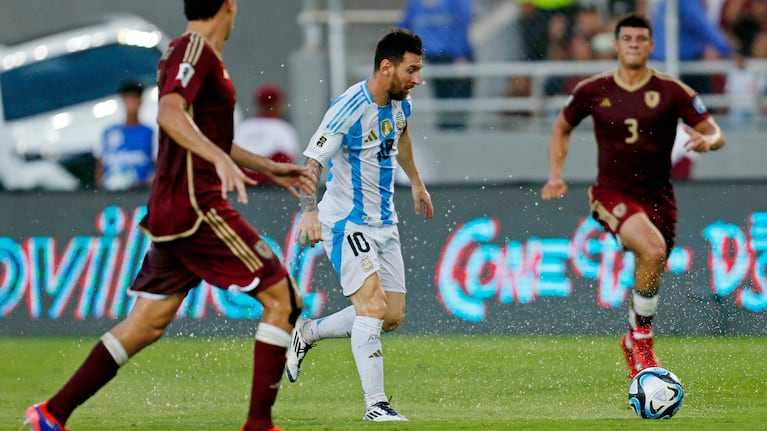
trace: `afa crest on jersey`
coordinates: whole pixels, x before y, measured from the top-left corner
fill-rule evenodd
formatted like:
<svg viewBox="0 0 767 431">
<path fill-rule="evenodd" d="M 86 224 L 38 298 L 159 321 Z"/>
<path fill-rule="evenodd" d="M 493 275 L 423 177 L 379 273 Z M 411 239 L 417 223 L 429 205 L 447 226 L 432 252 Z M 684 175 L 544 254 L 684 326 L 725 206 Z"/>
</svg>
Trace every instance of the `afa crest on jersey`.
<svg viewBox="0 0 767 431">
<path fill-rule="evenodd" d="M 382 136 L 387 136 L 391 135 L 391 134 L 394 129 L 392 123 L 389 119 L 386 119 L 381 122 L 380 128 L 381 126 L 381 132 Z"/>
</svg>

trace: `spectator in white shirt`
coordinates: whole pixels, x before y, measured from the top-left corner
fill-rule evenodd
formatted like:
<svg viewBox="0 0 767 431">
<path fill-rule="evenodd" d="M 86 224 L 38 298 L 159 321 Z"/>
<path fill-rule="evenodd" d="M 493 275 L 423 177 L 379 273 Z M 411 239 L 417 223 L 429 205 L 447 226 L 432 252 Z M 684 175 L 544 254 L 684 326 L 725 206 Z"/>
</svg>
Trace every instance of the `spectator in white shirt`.
<svg viewBox="0 0 767 431">
<path fill-rule="evenodd" d="M 271 159 L 277 162 L 295 163 L 300 153 L 297 133 L 294 127 L 283 118 L 283 109 L 285 101 L 285 94 L 275 84 L 264 84 L 257 88 L 254 95 L 254 103 L 256 107 L 256 114 L 242 121 L 235 129 L 235 142 L 241 147 L 251 152 Z M 270 178 L 258 172 L 246 171 L 247 175 L 258 181 L 262 185 L 275 185 Z"/>
</svg>

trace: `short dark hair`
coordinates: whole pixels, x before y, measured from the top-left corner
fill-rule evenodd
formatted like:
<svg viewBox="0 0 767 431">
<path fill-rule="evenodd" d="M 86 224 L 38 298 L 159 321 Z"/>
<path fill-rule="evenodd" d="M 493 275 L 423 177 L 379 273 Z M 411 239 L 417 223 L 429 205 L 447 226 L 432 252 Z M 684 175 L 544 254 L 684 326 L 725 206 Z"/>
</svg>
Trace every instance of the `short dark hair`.
<svg viewBox="0 0 767 431">
<path fill-rule="evenodd" d="M 132 80 L 127 80 L 122 82 L 119 88 L 119 94 L 122 95 L 131 94 L 136 96 L 141 97 L 144 89 L 144 85 L 140 81 Z"/>
<path fill-rule="evenodd" d="M 388 59 L 394 63 L 398 63 L 402 61 L 406 52 L 410 52 L 419 56 L 423 56 L 423 45 L 420 37 L 409 31 L 404 29 L 393 29 L 378 41 L 375 53 L 374 66 L 374 71 L 379 69 L 381 63 L 384 59 Z"/>
<path fill-rule="evenodd" d="M 184 12 L 187 20 L 207 20 L 215 16 L 221 8 L 225 0 L 184 0 Z"/>
<path fill-rule="evenodd" d="M 619 36 L 620 30 L 623 27 L 627 27 L 644 28 L 648 29 L 651 37 L 652 37 L 652 27 L 648 19 L 644 15 L 636 13 L 630 13 L 620 17 L 615 26 L 615 39 L 617 40 Z"/>
</svg>

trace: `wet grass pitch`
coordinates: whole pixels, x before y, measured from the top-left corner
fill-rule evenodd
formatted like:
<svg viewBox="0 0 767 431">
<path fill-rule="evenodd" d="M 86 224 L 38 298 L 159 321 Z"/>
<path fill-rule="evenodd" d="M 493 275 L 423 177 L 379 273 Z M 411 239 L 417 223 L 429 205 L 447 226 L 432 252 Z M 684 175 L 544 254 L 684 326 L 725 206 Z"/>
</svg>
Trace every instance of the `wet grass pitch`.
<svg viewBox="0 0 767 431">
<path fill-rule="evenodd" d="M 284 378 L 274 411 L 276 425 L 288 431 L 313 430 L 677 430 L 767 430 L 767 337 L 692 337 L 658 336 L 655 347 L 662 364 L 680 377 L 685 391 L 684 404 L 674 419 L 663 421 L 641 420 L 627 406 L 627 373 L 616 337 L 526 336 L 450 336 L 384 335 L 383 340 L 387 395 L 396 409 L 411 420 L 406 423 L 367 423 L 360 420 L 365 410 L 360 385 L 347 340 L 325 340 L 307 355 L 300 381 L 291 384 Z M 252 341 L 244 338 L 211 338 L 167 337 L 139 354 L 123 367 L 112 382 L 75 412 L 67 425 L 72 431 L 107 430 L 238 430 L 244 422 L 250 388 Z M 51 396 L 78 366 L 97 339 L 93 338 L 0 338 L 0 430 L 19 430 L 25 407 Z"/>
</svg>

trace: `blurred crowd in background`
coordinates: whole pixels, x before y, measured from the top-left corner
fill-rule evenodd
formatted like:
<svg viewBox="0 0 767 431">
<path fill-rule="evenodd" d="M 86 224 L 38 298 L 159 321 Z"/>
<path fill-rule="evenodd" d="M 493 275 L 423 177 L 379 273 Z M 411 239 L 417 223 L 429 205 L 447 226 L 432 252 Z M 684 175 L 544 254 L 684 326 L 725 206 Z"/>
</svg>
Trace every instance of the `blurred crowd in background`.
<svg viewBox="0 0 767 431">
<path fill-rule="evenodd" d="M 635 11 L 643 13 L 649 17 L 654 27 L 656 46 L 652 58 L 656 60 L 664 60 L 664 19 L 666 3 L 659 0 L 607 0 L 607 8 L 599 7 L 603 2 L 584 0 L 536 0 L 521 2 L 518 28 L 520 38 L 523 42 L 524 60 L 534 61 L 549 60 L 597 60 L 614 58 L 613 42 L 613 26 L 616 18 L 626 12 Z M 678 2 L 679 18 L 680 60 L 736 59 L 731 79 L 741 81 L 745 78 L 735 70 L 746 70 L 748 59 L 767 59 L 767 0 L 684 0 Z M 682 76 L 682 80 L 701 93 L 741 92 L 742 82 L 728 83 L 728 76 L 709 77 L 709 80 Z M 553 79 L 546 84 L 546 94 L 568 94 L 579 78 Z M 509 89 L 510 95 L 529 95 L 529 84 L 526 77 L 514 78 Z M 754 76 L 749 94 L 764 92 L 765 76 Z"/>
<path fill-rule="evenodd" d="M 585 63 L 600 60 L 615 61 L 613 28 L 617 18 L 628 12 L 640 12 L 648 16 L 653 24 L 656 47 L 651 58 L 662 65 L 665 58 L 665 18 L 668 2 L 661 0 L 401 0 L 392 6 L 375 5 L 379 9 L 396 8 L 396 18 L 385 25 L 409 28 L 423 38 L 426 65 L 453 65 L 458 70 L 469 64 L 481 66 L 484 61 L 507 61 L 528 64 L 546 61 Z M 767 0 L 677 0 L 679 60 L 728 60 L 725 65 L 705 74 L 681 74 L 680 79 L 702 94 L 720 96 L 719 102 L 709 106 L 725 129 L 733 130 L 747 124 L 751 129 L 764 126 L 767 77 Z M 47 154 L 23 153 L 25 145 L 12 143 L 22 133 L 0 129 L 0 182 L 7 189 L 51 188 L 55 189 L 98 188 L 105 190 L 121 190 L 147 187 L 156 150 L 156 125 L 152 116 L 144 116 L 142 126 L 135 115 L 127 111 L 126 99 L 117 99 L 116 112 L 128 114 L 126 120 L 107 129 L 89 122 L 94 141 L 98 139 L 92 155 L 67 164 L 76 155 L 62 153 L 45 166 Z M 487 123 L 496 115 L 502 119 L 491 124 L 493 130 L 516 130 L 503 122 L 518 124 L 525 118 L 545 119 L 559 103 L 548 103 L 545 113 L 528 108 L 515 109 L 493 108 L 471 111 L 469 98 L 549 98 L 550 102 L 570 93 L 576 84 L 587 76 L 557 75 L 558 69 L 546 70 L 542 88 L 540 76 L 530 76 L 529 70 L 498 77 L 499 86 L 492 86 L 492 96 L 473 75 L 431 79 L 413 98 L 429 95 L 440 100 L 436 106 L 450 105 L 457 108 L 433 110 L 435 129 L 464 132 L 472 130 L 478 117 Z M 256 75 L 248 88 L 237 88 L 241 95 L 240 106 L 245 113 L 236 128 L 237 139 L 274 159 L 302 163 L 301 152 L 305 145 L 295 127 L 302 114 L 289 104 L 291 92 L 302 92 L 300 87 L 282 87 Z M 508 36 L 493 39 L 493 50 L 514 45 L 514 53 L 489 60 L 480 54 L 488 50 L 488 37 L 479 42 L 474 33 L 498 12 L 500 5 L 514 10 L 503 24 L 508 31 Z M 159 51 L 150 56 L 145 68 L 152 77 Z M 51 174 L 60 164 L 77 178 Z M 354 51 L 355 36 L 347 25 L 349 33 L 345 48 Z M 344 7 L 374 7 L 367 2 L 345 2 Z M 361 27 L 366 39 L 373 33 L 370 23 L 364 22 Z M 4 76 L 16 71 L 18 80 L 30 74 L 5 67 Z M 429 158 L 429 148 L 418 148 L 416 158 Z M 10 118 L 6 108 L 5 127 L 27 118 Z M 419 104 L 418 119 L 429 116 L 429 109 Z M 10 100 L 9 90 L 13 85 L 5 85 L 3 98 Z M 37 122 L 25 128 L 39 134 Z M 34 167 L 47 169 L 38 175 L 32 175 Z M 153 94 L 149 81 L 143 80 L 149 95 Z M 156 100 L 147 98 L 144 107 L 156 104 Z M 116 90 L 122 80 L 117 80 L 108 87 Z M 146 126 L 155 128 L 154 134 L 146 132 Z M 38 78 L 31 88 L 41 87 Z M 9 186 L 28 177 L 29 181 Z M 126 155 L 123 160 L 119 153 L 124 149 Z"/>
<path fill-rule="evenodd" d="M 680 79 L 701 94 L 727 96 L 727 104 L 710 107 L 714 113 L 723 114 L 723 127 L 736 128 L 763 115 L 762 99 L 767 85 L 767 66 L 754 67 L 755 60 L 767 60 L 767 0 L 683 0 L 677 2 L 679 53 L 679 61 L 731 60 L 731 67 L 706 74 L 681 74 Z M 643 13 L 652 21 L 656 45 L 650 59 L 659 62 L 665 61 L 666 2 L 659 0 L 522 0 L 516 2 L 517 11 L 510 36 L 515 38 L 519 48 L 509 60 L 526 62 L 615 60 L 613 26 L 618 17 L 629 12 Z M 487 5 L 503 3 L 478 0 L 407 0 L 396 25 L 413 30 L 424 38 L 426 63 L 435 65 L 452 64 L 458 66 L 476 61 L 470 35 L 471 26 L 495 10 Z M 589 74 L 557 76 L 555 70 L 546 77 L 542 91 L 534 89 L 534 76 L 523 74 L 509 76 L 503 97 L 559 96 L 569 94 L 577 83 Z M 433 79 L 429 86 L 432 97 L 443 99 L 471 98 L 477 83 L 465 78 Z M 445 129 L 463 129 L 466 125 L 465 112 L 441 112 L 436 126 Z M 531 110 L 505 112 L 518 117 L 536 115 Z"/>
</svg>

